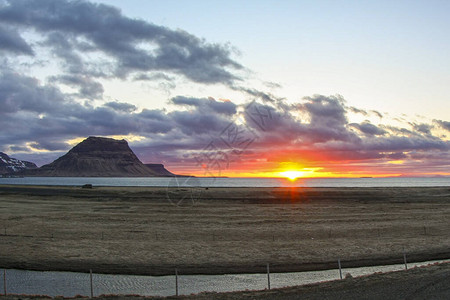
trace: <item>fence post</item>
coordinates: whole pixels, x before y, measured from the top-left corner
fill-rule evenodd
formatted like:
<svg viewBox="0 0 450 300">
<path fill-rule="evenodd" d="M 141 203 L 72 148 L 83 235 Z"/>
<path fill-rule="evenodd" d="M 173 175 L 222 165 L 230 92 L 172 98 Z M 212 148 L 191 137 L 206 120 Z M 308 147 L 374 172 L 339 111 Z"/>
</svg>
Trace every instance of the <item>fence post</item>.
<svg viewBox="0 0 450 300">
<path fill-rule="evenodd" d="M 267 273 L 268 287 L 269 291 L 271 289 L 270 282 L 270 268 L 268 263 L 267 265 Z"/>
<path fill-rule="evenodd" d="M 92 269 L 90 269 L 90 295 L 92 299 L 93 297 L 93 278 Z"/>
<path fill-rule="evenodd" d="M 3 280 L 4 278 L 3 282 L 4 280 L 3 284 L 4 282 L 4 294 L 6 297 L 7 293 L 6 278 L 6 269 L 4 269 L 3 276 L 4 274 L 3 278 L 4 276 Z"/>
<path fill-rule="evenodd" d="M 406 257 L 406 253 L 404 251 L 403 255 L 405 267 L 406 270 L 408 270 L 407 261 Z"/>
<path fill-rule="evenodd" d="M 342 279 L 342 274 L 341 263 L 340 259 L 338 259 L 338 263 L 339 269 L 340 279 Z"/>
<path fill-rule="evenodd" d="M 175 280 L 176 296 L 177 296 L 179 295 L 178 290 L 178 272 L 176 267 L 175 269 Z"/>
</svg>

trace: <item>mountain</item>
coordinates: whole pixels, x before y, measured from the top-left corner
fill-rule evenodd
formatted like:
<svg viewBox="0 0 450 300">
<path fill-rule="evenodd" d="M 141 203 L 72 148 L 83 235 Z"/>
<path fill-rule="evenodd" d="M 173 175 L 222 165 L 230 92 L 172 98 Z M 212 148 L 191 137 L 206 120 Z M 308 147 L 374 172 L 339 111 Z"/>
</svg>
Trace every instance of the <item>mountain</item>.
<svg viewBox="0 0 450 300">
<path fill-rule="evenodd" d="M 24 170 L 33 169 L 37 168 L 37 167 L 34 163 L 26 161 L 22 161 L 14 158 L 9 157 L 8 155 L 2 152 L 0 152 L 0 174 L 3 175 L 11 175 Z"/>
<path fill-rule="evenodd" d="M 166 169 L 165 168 L 163 164 L 145 164 L 149 169 L 158 174 L 158 176 L 177 176 Z"/>
<path fill-rule="evenodd" d="M 84 140 L 74 147 L 67 153 L 51 163 L 34 170 L 27 170 L 22 174 L 26 176 L 83 177 L 145 177 L 168 176 L 167 173 L 172 174 L 163 167 L 153 168 L 149 167 L 141 162 L 129 147 L 125 140 L 117 140 L 109 138 L 95 137 L 91 136 Z M 167 172 L 160 173 L 164 170 Z"/>
</svg>

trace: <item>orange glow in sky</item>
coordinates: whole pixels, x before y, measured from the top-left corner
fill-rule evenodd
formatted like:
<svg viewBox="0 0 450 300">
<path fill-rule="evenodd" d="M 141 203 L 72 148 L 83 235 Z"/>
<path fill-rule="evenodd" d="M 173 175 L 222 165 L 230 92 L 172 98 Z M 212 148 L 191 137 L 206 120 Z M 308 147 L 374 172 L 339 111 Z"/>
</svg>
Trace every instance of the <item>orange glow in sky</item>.
<svg viewBox="0 0 450 300">
<path fill-rule="evenodd" d="M 178 174 L 189 174 L 201 177 L 219 177 L 223 176 L 228 177 L 254 177 L 277 178 L 284 178 L 293 182 L 303 178 L 348 178 L 371 177 L 387 177 L 414 176 L 414 174 L 402 172 L 384 172 L 378 169 L 376 165 L 371 166 L 359 165 L 352 166 L 351 164 L 345 166 L 341 164 L 334 165 L 333 162 L 328 162 L 324 167 L 320 167 L 316 164 L 311 167 L 307 166 L 303 161 L 302 164 L 294 162 L 242 162 L 231 166 L 218 172 L 205 173 L 205 168 L 186 169 L 185 171 L 178 171 Z M 450 175 L 447 173 L 445 174 L 429 174 L 430 176 L 437 175 Z M 398 165 L 394 163 L 393 165 Z"/>
</svg>

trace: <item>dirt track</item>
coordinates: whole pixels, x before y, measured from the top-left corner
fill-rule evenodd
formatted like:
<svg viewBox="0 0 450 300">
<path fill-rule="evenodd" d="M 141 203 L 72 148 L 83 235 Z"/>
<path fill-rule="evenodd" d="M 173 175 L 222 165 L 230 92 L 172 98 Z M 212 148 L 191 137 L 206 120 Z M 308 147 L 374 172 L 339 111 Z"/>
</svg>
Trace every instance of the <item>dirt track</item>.
<svg viewBox="0 0 450 300">
<path fill-rule="evenodd" d="M 176 266 L 182 274 L 242 272 L 264 272 L 266 263 L 270 263 L 272 272 L 311 270 L 335 267 L 338 257 L 346 267 L 353 266 L 402 262 L 404 250 L 410 260 L 424 260 L 450 257 L 450 188 L 272 188 L 211 188 L 207 190 L 169 190 L 169 198 L 182 199 L 183 193 L 195 196 L 195 204 L 184 200 L 182 207 L 169 204 L 167 190 L 163 188 L 95 188 L 91 190 L 77 187 L 48 187 L 0 186 L 0 267 L 49 270 L 93 271 L 107 273 L 125 273 L 158 275 L 171 274 Z"/>
</svg>

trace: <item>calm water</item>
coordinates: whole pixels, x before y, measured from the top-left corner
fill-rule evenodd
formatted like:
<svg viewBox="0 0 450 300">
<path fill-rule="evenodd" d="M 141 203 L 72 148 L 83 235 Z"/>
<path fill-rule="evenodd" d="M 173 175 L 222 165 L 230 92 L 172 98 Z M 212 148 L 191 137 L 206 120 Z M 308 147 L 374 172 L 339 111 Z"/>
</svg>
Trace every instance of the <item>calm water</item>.
<svg viewBox="0 0 450 300">
<path fill-rule="evenodd" d="M 294 186 L 301 187 L 405 187 L 416 186 L 420 187 L 441 186 L 450 186 L 450 178 L 349 178 L 327 179 L 299 179 L 293 182 L 286 179 L 274 178 L 199 178 L 189 177 L 185 178 L 181 177 L 177 178 L 163 177 L 128 178 L 70 177 L 28 177 L 24 178 L 0 178 L 0 184 L 50 185 L 79 186 L 88 183 L 98 186 L 144 186 L 157 187 L 178 186 L 223 187 L 290 187 Z"/>
<path fill-rule="evenodd" d="M 11 294 L 27 294 L 72 297 L 76 295 L 90 296 L 90 274 L 70 272 L 44 272 L 9 269 L 6 273 L 7 292 Z M 175 294 L 175 276 L 151 276 L 117 275 L 93 274 L 93 289 L 94 295 L 109 294 L 136 294 L 148 296 L 169 296 Z M 242 274 L 234 275 L 182 275 L 178 276 L 179 294 L 188 294 L 209 291 L 220 292 L 246 290 L 262 290 L 267 288 L 267 274 Z M 285 273 L 270 273 L 271 288 L 275 288 L 305 284 L 339 279 L 339 271 L 335 269 L 322 271 Z M 348 272 L 354 277 L 375 273 L 401 270 L 405 268 L 404 264 L 356 268 L 343 268 L 342 273 L 344 277 Z M 436 261 L 408 264 L 408 268 L 430 264 Z M 3 293 L 3 271 L 0 275 L 0 292 Z"/>
</svg>

